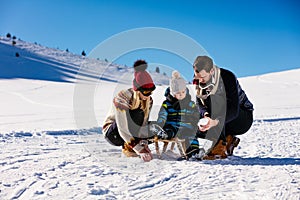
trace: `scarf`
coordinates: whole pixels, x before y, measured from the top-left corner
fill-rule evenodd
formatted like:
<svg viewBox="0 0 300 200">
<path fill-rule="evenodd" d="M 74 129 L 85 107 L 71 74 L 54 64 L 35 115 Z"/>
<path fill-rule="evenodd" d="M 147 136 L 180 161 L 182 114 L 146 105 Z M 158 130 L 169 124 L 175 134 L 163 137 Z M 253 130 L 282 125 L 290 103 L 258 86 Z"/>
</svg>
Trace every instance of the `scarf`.
<svg viewBox="0 0 300 200">
<path fill-rule="evenodd" d="M 144 119 L 143 124 L 147 124 L 146 123 L 148 120 L 149 115 L 151 106 L 152 104 L 152 99 L 151 97 L 146 99 L 147 100 L 142 100 L 140 97 L 140 92 L 132 89 L 128 89 L 130 90 L 124 90 L 120 92 L 119 93 L 114 99 L 113 101 L 115 106 L 117 109 L 126 110 L 134 110 L 140 108 L 144 113 Z"/>
<path fill-rule="evenodd" d="M 220 74 L 220 68 L 214 65 L 214 67 L 213 65 L 214 73 L 211 78 L 211 83 L 204 87 L 201 87 L 200 84 L 199 84 L 195 86 L 196 91 L 196 95 L 201 101 L 204 105 L 204 100 L 208 98 L 210 95 L 214 95 L 216 92 L 219 84 Z M 205 89 L 206 93 L 204 95 L 204 91 Z"/>
</svg>

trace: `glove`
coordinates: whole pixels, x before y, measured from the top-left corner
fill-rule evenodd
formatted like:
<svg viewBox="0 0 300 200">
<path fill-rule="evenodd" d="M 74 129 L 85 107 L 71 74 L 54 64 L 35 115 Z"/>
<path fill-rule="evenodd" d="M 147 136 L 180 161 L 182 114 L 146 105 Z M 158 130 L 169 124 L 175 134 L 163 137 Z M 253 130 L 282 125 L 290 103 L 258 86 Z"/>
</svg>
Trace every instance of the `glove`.
<svg viewBox="0 0 300 200">
<path fill-rule="evenodd" d="M 167 137 L 169 137 L 167 133 L 163 130 L 160 130 L 157 134 L 158 139 L 170 139 Z"/>
<path fill-rule="evenodd" d="M 155 124 L 151 124 L 149 129 L 152 133 L 152 134 L 157 136 L 159 140 L 160 139 L 167 139 L 168 137 L 168 135 L 159 125 Z"/>
</svg>

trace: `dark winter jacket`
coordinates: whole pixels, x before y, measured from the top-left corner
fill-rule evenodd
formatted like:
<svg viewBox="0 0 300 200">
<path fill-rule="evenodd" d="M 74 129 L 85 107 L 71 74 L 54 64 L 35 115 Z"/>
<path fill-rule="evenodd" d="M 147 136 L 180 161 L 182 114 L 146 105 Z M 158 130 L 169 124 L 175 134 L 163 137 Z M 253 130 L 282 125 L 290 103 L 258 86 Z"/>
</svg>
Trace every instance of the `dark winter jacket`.
<svg viewBox="0 0 300 200">
<path fill-rule="evenodd" d="M 251 111 L 253 110 L 253 104 L 250 102 L 245 93 L 242 89 L 236 77 L 232 72 L 225 69 L 220 68 L 220 77 L 219 81 L 218 88 L 215 94 L 210 95 L 207 99 L 201 99 L 197 97 L 196 99 L 199 109 L 201 117 L 204 117 L 204 113 L 209 113 L 209 116 L 213 118 L 220 118 L 223 122 L 227 123 L 231 121 L 237 117 L 240 109 L 243 109 Z"/>
<path fill-rule="evenodd" d="M 197 122 L 199 121 L 200 115 L 197 107 L 194 101 L 191 100 L 191 96 L 187 88 L 187 93 L 185 98 L 181 100 L 177 99 L 170 94 L 170 88 L 167 88 L 165 94 L 166 100 L 162 104 L 161 108 L 158 115 L 157 123 L 168 133 L 169 137 L 168 139 L 175 137 L 177 133 L 179 137 L 185 138 L 184 136 L 191 135 L 189 136 L 195 135 L 197 127 Z"/>
</svg>

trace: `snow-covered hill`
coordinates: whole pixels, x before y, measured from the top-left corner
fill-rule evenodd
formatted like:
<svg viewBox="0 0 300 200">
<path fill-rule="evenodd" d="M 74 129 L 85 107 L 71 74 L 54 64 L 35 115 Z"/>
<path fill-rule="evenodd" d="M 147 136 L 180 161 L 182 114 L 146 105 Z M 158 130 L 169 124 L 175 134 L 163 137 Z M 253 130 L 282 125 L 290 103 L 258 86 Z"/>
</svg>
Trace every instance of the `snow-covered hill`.
<svg viewBox="0 0 300 200">
<path fill-rule="evenodd" d="M 7 79 L 12 78 L 21 78 L 39 80 L 66 82 L 73 82 L 83 79 L 92 81 L 105 80 L 115 82 L 119 80 L 118 76 L 125 73 L 132 74 L 132 68 L 108 62 L 98 59 L 90 59 L 90 58 L 57 49 L 50 48 L 16 39 L 16 44 L 12 45 L 12 39 L 3 37 L 0 37 L 0 57 L 1 61 L 0 66 L 0 79 L 3 78 Z M 168 78 L 162 74 L 151 72 L 157 84 L 168 84 Z"/>
<path fill-rule="evenodd" d="M 299 151 L 300 143 L 298 139 L 300 135 L 300 80 L 300 69 L 239 79 L 240 83 L 255 107 L 255 121 L 251 129 L 241 137 L 241 142 L 233 157 L 224 160 L 196 162 L 188 161 L 177 162 L 170 156 L 164 156 L 163 160 L 156 158 L 147 164 L 136 158 L 126 158 L 122 156 L 120 148 L 112 146 L 104 140 L 100 127 L 110 106 L 113 95 L 122 88 L 128 86 L 119 80 L 132 80 L 132 71 L 126 67 L 111 65 L 99 60 L 93 60 L 66 52 L 20 41 L 14 47 L 6 38 L 1 38 L 0 43 L 0 180 L 0 199 L 171 199 L 300 199 L 300 155 Z M 163 94 L 166 86 L 158 86 L 154 93 L 154 107 L 150 117 L 154 119 L 163 99 Z M 154 80 L 164 80 L 156 76 Z M 16 51 L 20 56 L 16 57 Z"/>
</svg>

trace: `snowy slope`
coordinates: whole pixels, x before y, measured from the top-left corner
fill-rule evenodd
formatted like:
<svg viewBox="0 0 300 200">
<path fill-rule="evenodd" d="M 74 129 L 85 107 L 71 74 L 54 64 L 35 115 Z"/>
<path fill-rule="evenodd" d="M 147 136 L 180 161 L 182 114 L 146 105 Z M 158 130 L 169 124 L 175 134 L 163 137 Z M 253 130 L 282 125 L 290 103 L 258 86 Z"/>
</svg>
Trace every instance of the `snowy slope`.
<svg viewBox="0 0 300 200">
<path fill-rule="evenodd" d="M 255 105 L 256 109 L 255 113 L 257 118 L 280 118 L 299 117 L 300 109 L 300 79 L 300 69 L 295 69 L 297 70 L 292 70 L 257 76 L 244 78 L 241 81 L 244 90 L 251 95 L 251 99 Z"/>
<path fill-rule="evenodd" d="M 239 80 L 255 107 L 255 121 L 249 132 L 240 137 L 242 141 L 232 157 L 224 160 L 196 162 L 188 161 L 177 162 L 170 156 L 164 156 L 162 160 L 157 158 L 148 163 L 143 163 L 139 158 L 124 158 L 119 147 L 112 146 L 105 141 L 101 132 L 101 124 L 109 108 L 112 97 L 117 91 L 126 86 L 116 81 L 120 79 L 120 67 L 105 68 L 102 79 L 98 80 L 100 61 L 92 60 L 61 51 L 23 42 L 14 47 L 2 38 L 0 45 L 0 158 L 0 199 L 195 199 L 300 199 L 300 155 L 299 151 L 300 109 L 299 93 L 300 87 L 300 70 L 295 70 L 244 78 Z M 151 117 L 155 117 L 163 98 L 164 86 L 159 86 L 154 94 L 154 107 Z M 86 113 L 95 115 L 94 122 L 87 126 L 80 126 L 80 123 L 90 117 Z M 83 101 L 82 107 L 77 107 L 78 98 L 92 96 L 93 101 Z M 86 86 L 82 89 L 92 89 L 91 94 L 81 90 L 82 82 Z M 78 78 L 76 70 L 84 68 L 82 75 Z M 21 53 L 19 58 L 15 57 L 16 50 Z M 127 74 L 126 68 L 122 68 L 123 74 Z M 93 104 L 85 106 L 86 102 Z M 86 111 L 92 107 L 92 112 Z M 80 115 L 76 116 L 78 109 Z"/>
<path fill-rule="evenodd" d="M 1 60 L 0 65 L 0 78 L 21 78 L 65 82 L 73 82 L 84 79 L 92 81 L 103 80 L 114 81 L 118 80 L 117 74 L 124 73 L 132 74 L 132 69 L 124 66 L 96 59 L 92 59 L 57 49 L 53 49 L 36 44 L 29 43 L 21 40 L 16 40 L 16 44 L 12 46 L 12 39 L 5 38 L 0 36 L 0 56 Z M 152 73 L 155 79 L 157 84 L 168 84 L 167 77 L 163 76 L 162 74 Z M 19 57 L 15 56 L 18 52 Z"/>
<path fill-rule="evenodd" d="M 95 111 L 97 119 L 90 123 L 85 123 L 79 128 L 84 128 L 92 126 L 100 126 L 98 124 L 101 113 L 106 112 L 110 108 L 106 104 L 107 99 L 102 97 L 104 93 L 107 97 L 111 96 L 122 88 L 132 85 L 133 69 L 127 67 L 99 60 L 92 59 L 56 49 L 49 48 L 19 40 L 17 40 L 16 45 L 12 46 L 12 40 L 6 38 L 0 37 L 0 91 L 4 96 L 1 105 L 1 116 L 4 116 L 0 125 L 0 132 L 7 131 L 33 131 L 50 130 L 77 129 L 78 125 L 74 119 L 75 105 L 78 111 L 80 105 L 76 102 L 83 102 L 83 110 L 87 108 L 85 100 L 88 96 L 92 98 L 96 105 L 91 105 Z M 169 81 L 167 76 L 153 72 L 152 75 L 157 85 L 167 85 Z M 79 113 L 82 117 L 82 121 L 86 120 L 85 111 Z M 17 52 L 20 57 L 15 57 Z M 40 122 L 36 124 L 36 119 Z M 91 91 L 88 95 L 85 93 Z M 21 79 L 17 81 L 14 79 Z"/>
</svg>

